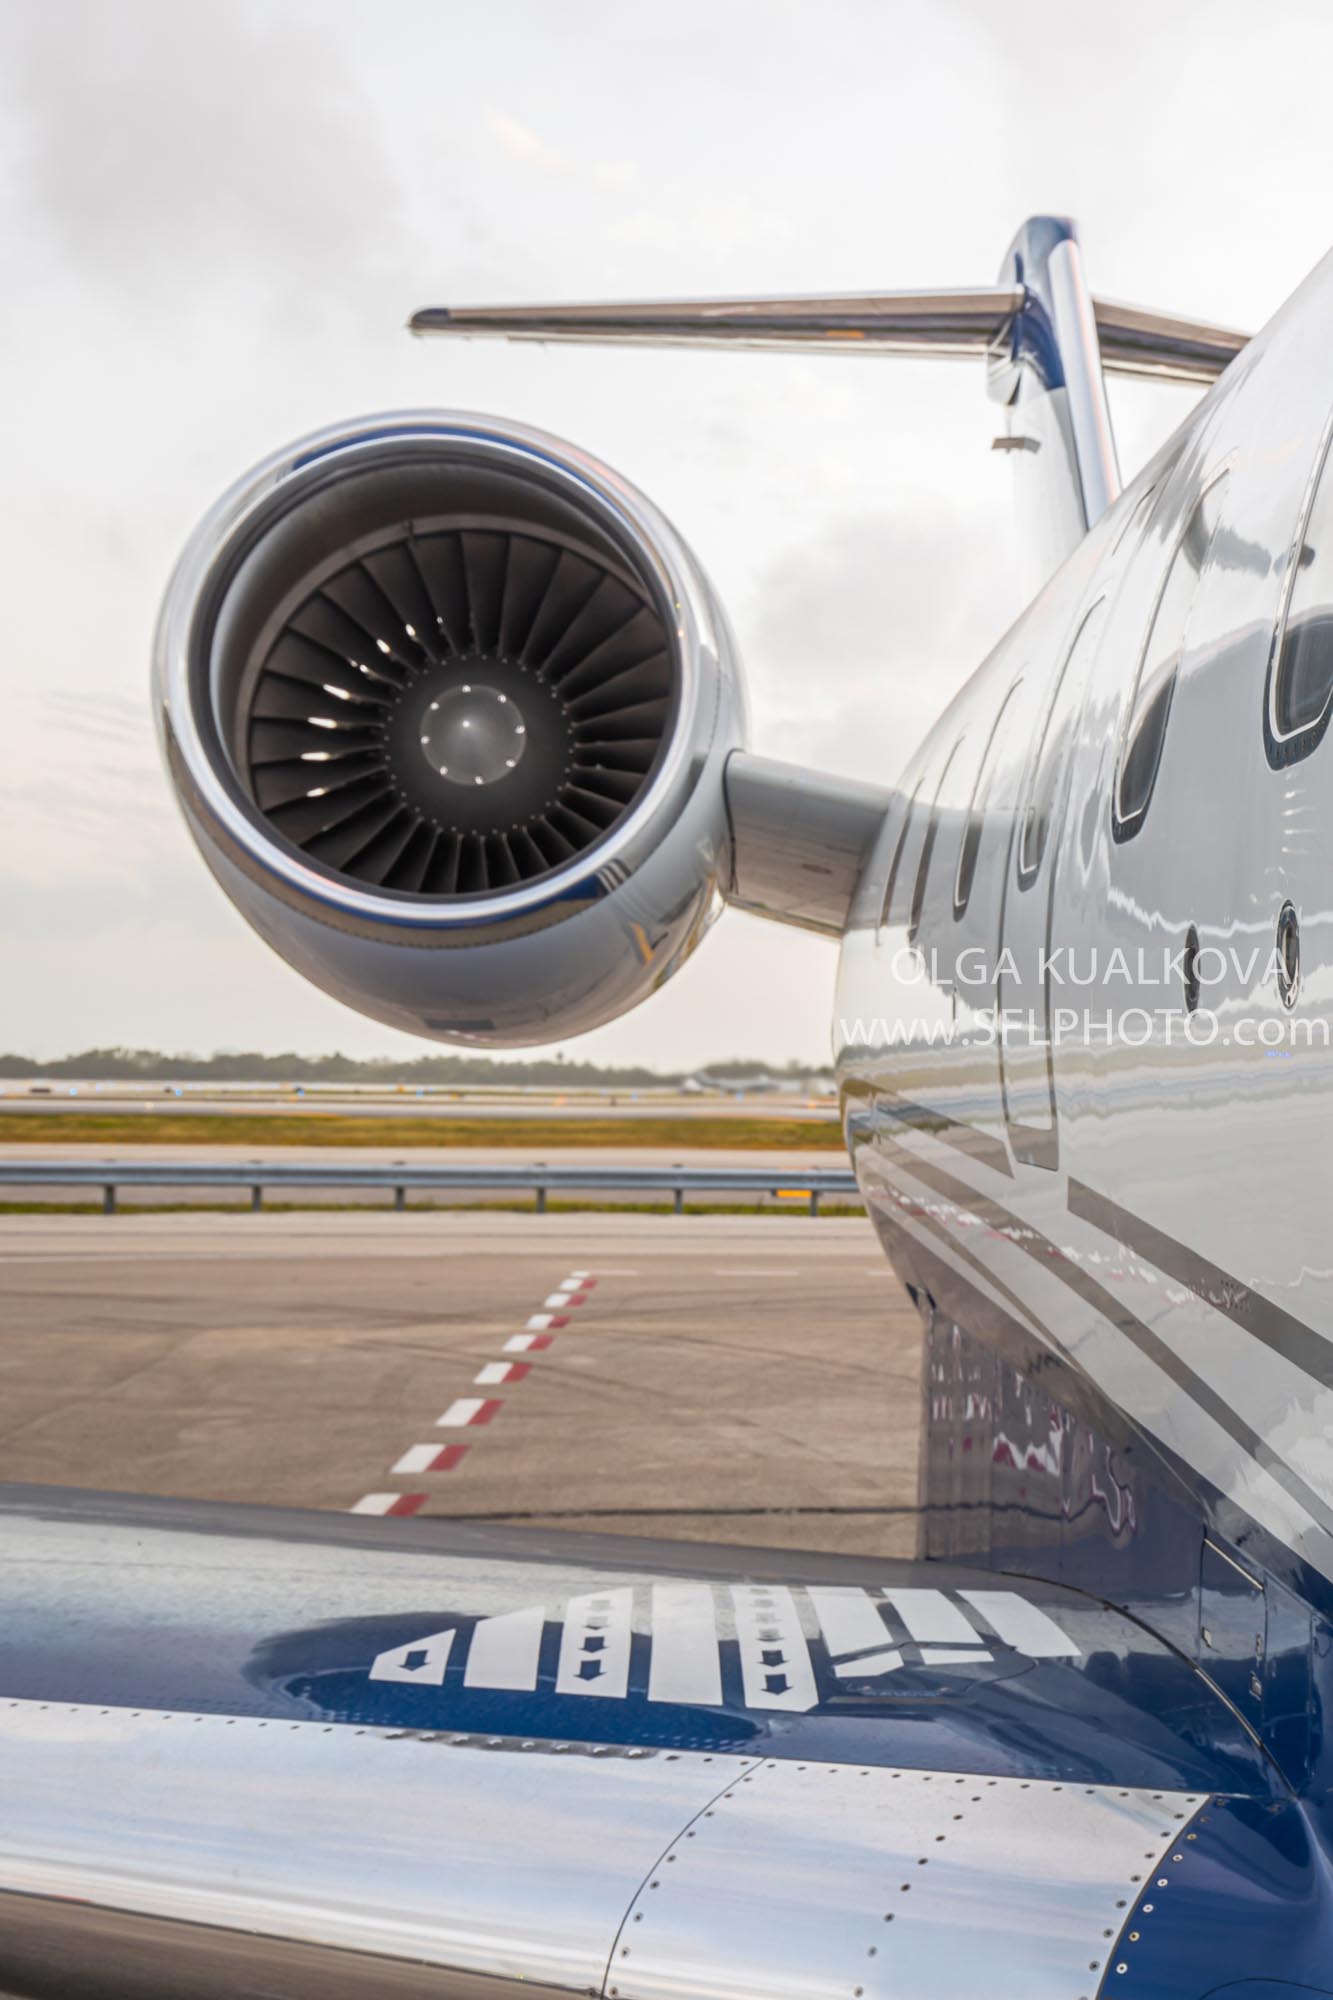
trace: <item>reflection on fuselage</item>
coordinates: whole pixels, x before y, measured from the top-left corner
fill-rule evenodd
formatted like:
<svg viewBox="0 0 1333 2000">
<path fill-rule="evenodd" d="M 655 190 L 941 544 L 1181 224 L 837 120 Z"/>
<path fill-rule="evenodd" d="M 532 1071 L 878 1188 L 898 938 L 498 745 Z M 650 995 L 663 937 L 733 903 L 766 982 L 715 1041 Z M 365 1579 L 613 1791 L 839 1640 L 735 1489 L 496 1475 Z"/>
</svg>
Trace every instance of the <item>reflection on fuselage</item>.
<svg viewBox="0 0 1333 2000">
<path fill-rule="evenodd" d="M 1333 748 L 1322 741 L 1332 689 L 1333 472 L 1320 477 L 1329 419 L 1324 330 L 1333 309 L 1333 272 L 1323 268 L 1150 464 L 944 714 L 912 764 L 860 888 L 840 967 L 836 1036 L 848 1137 L 884 1240 L 935 1329 L 948 1323 L 1080 1421 L 1110 1450 L 1134 1456 L 1135 1480 L 1098 1475 L 1121 1533 L 1133 1510 L 1122 1496 L 1149 1475 L 1206 1528 L 1323 1610 L 1333 1610 L 1333 1277 L 1325 1219 L 1333 1108 Z M 1016 1518 L 988 1501 L 957 1520 L 954 1548 L 1010 1547 Z M 1056 1529 L 1021 1533 L 1037 1562 L 1073 1575 L 1080 1560 L 1064 1494 Z M 1002 1423 L 976 1444 L 990 1464 L 1034 1465 Z M 928 1426 L 929 1480 L 958 1441 Z M 1087 1575 L 1105 1578 L 1104 1536 L 1088 1535 Z"/>
</svg>

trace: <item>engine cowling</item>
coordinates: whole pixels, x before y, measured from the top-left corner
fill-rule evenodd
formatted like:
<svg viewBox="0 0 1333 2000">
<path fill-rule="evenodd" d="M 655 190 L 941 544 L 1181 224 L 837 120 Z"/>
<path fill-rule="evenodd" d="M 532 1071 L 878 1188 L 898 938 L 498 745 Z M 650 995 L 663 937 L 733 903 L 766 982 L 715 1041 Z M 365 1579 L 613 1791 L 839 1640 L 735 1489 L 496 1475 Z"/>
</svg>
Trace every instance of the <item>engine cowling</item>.
<svg viewBox="0 0 1333 2000">
<path fill-rule="evenodd" d="M 571 446 L 531 430 L 472 416 L 431 413 L 373 418 L 308 438 L 257 467 L 200 524 L 169 583 L 156 640 L 155 696 L 166 763 L 192 834 L 224 891 L 275 950 L 327 993 L 392 1026 L 446 1040 L 494 1046 L 548 1040 L 589 1029 L 627 1010 L 677 970 L 718 910 L 731 863 L 722 773 L 745 732 L 744 694 L 733 639 L 706 577 L 669 523 L 630 484 Z"/>
</svg>

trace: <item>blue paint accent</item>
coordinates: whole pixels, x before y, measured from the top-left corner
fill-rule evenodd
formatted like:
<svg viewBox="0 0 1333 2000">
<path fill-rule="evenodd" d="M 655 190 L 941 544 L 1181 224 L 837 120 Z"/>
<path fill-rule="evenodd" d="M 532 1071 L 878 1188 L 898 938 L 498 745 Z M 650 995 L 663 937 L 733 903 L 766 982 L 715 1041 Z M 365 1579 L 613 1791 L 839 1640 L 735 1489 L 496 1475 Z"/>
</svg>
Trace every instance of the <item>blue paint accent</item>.
<svg viewBox="0 0 1333 2000">
<path fill-rule="evenodd" d="M 723 1704 L 713 1709 L 648 1700 L 647 1586 L 660 1577 L 711 1581 L 721 1610 L 731 1580 L 790 1584 L 808 1615 L 801 1587 L 829 1583 L 956 1590 L 991 1583 L 985 1570 L 489 1528 L 482 1533 L 442 1520 L 391 1521 L 0 1488 L 0 1697 L 323 1721 L 331 1724 L 492 1733 L 627 1746 L 753 1751 L 772 1756 L 1105 1784 L 1273 1796 L 1275 1772 L 1195 1669 L 1132 1619 L 1058 1585 L 1034 1584 L 1027 1592 L 1078 1648 L 1077 1656 L 1033 1660 L 992 1638 L 988 1660 L 934 1667 L 908 1642 L 901 1669 L 862 1683 L 836 1675 L 812 1615 L 805 1629 L 818 1700 L 806 1715 L 747 1707 L 735 1640 L 721 1642 Z M 637 1587 L 639 1612 L 626 1699 L 555 1693 L 561 1618 L 570 1596 L 624 1582 Z M 474 1621 L 536 1602 L 546 1610 L 537 1688 L 529 1693 L 481 1691 L 463 1685 Z M 452 1628 L 458 1633 L 439 1687 L 368 1678 L 375 1658 Z"/>
<path fill-rule="evenodd" d="M 1183 1832 L 1160 1865 L 1140 1882 L 1131 1884 L 1125 1922 L 1107 1964 L 1100 1993 L 1133 1995 L 1133 2000 L 1182 2000 L 1182 1996 L 1224 1994 L 1231 2000 L 1311 2000 L 1326 1992 L 1333 1975 L 1333 1904 L 1326 1850 L 1310 1815 L 1293 1803 L 1213 1798 Z"/>
<path fill-rule="evenodd" d="M 1050 256 L 1059 243 L 1078 240 L 1075 225 L 1067 218 L 1041 216 L 1028 219 L 1014 238 L 1000 267 L 999 282 L 1022 287 L 1026 298 L 1010 329 L 1009 369 L 991 367 L 988 390 L 993 400 L 1009 403 L 1016 387 L 1015 372 L 1020 365 L 1030 366 L 1047 392 L 1065 387 L 1065 368 L 1052 323 L 1048 268 Z"/>
<path fill-rule="evenodd" d="M 1275 1556 L 1273 1545 L 1250 1531 L 1230 1542 L 1202 1517 L 1197 1497 L 1178 1486 L 1170 1463 L 1107 1419 L 1110 1437 L 1088 1418 L 1087 1394 L 1077 1417 L 1061 1402 L 1051 1367 L 1023 1369 L 992 1341 L 997 1329 L 988 1324 L 986 1343 L 931 1310 L 918 1273 L 917 1294 L 927 1302 L 927 1372 L 932 1400 L 925 1479 L 928 1551 L 1026 1577 L 1049 1579 L 1121 1606 L 1204 1672 L 1239 1722 L 1254 1732 L 1292 1792 L 1315 1803 L 1333 1799 L 1333 1747 L 1323 1723 L 1333 1701 L 1333 1625 L 1321 1610 L 1327 1584 L 1312 1601 L 1309 1580 L 1298 1575 L 1296 1589 L 1261 1558 Z"/>
</svg>

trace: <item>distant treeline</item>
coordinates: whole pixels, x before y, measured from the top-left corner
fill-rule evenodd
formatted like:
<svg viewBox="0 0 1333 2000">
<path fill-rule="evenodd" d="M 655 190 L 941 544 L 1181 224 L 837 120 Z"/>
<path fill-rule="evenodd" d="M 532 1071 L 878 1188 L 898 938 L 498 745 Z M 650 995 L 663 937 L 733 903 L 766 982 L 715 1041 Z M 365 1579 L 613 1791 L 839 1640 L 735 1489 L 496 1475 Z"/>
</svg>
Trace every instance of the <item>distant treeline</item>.
<svg viewBox="0 0 1333 2000">
<path fill-rule="evenodd" d="M 73 1078 L 97 1081 L 163 1080 L 205 1082 L 304 1082 L 466 1086 L 502 1085 L 647 1087 L 680 1083 L 689 1072 L 544 1059 L 528 1061 L 486 1059 L 433 1053 L 406 1060 L 391 1058 L 356 1059 L 336 1053 L 309 1057 L 291 1052 L 272 1055 L 243 1051 L 206 1056 L 124 1048 L 99 1048 L 44 1062 L 13 1054 L 0 1054 L 0 1078 Z M 761 1062 L 738 1060 L 709 1065 L 709 1069 L 736 1078 L 766 1073 L 804 1077 L 813 1066 L 793 1062 L 776 1071 Z"/>
</svg>

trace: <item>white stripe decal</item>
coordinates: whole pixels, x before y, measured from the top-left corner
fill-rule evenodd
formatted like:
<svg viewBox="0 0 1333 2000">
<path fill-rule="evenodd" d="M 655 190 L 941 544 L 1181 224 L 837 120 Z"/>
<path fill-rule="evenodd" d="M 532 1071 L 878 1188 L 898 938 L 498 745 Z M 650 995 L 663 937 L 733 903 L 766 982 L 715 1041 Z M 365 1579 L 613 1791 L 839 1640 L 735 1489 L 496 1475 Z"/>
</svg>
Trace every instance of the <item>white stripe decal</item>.
<svg viewBox="0 0 1333 2000">
<path fill-rule="evenodd" d="M 860 1679 L 871 1678 L 895 1670 L 904 1664 L 901 1654 L 897 1648 L 891 1648 L 885 1651 L 837 1663 L 834 1667 L 834 1673 L 838 1678 Z"/>
<path fill-rule="evenodd" d="M 484 1406 L 486 1398 L 457 1398 L 437 1420 L 437 1427 L 459 1427 L 469 1425 Z"/>
<path fill-rule="evenodd" d="M 840 1655 L 885 1646 L 891 1636 L 874 1599 L 864 1589 L 849 1587 L 821 1587 L 809 1586 L 806 1592 L 816 1612 L 830 1655 Z"/>
<path fill-rule="evenodd" d="M 1048 1615 L 1016 1592 L 966 1589 L 958 1592 L 981 1616 L 1003 1643 L 1034 1659 L 1080 1656 L 1080 1648 Z"/>
<path fill-rule="evenodd" d="M 652 1585 L 651 1606 L 652 1641 L 648 1687 L 648 1700 L 718 1706 L 722 1701 L 721 1670 L 712 1587 L 703 1583 L 659 1583 Z"/>
<path fill-rule="evenodd" d="M 474 1627 L 464 1675 L 465 1686 L 529 1691 L 536 1687 L 539 1653 L 545 1617 L 544 1606 L 535 1605 L 482 1620 Z"/>
<path fill-rule="evenodd" d="M 747 1706 L 805 1712 L 817 1704 L 818 1698 L 809 1652 L 791 1592 L 783 1586 L 738 1586 L 731 1588 L 743 1678 L 744 1698 Z"/>
<path fill-rule="evenodd" d="M 455 1632 L 451 1629 L 392 1648 L 379 1654 L 370 1668 L 369 1679 L 437 1686 L 442 1684 Z"/>
<path fill-rule="evenodd" d="M 621 1698 L 627 1694 L 633 1597 L 632 1587 L 626 1586 L 571 1598 L 566 1613 L 557 1668 L 556 1693 Z"/>
<path fill-rule="evenodd" d="M 921 1651 L 923 1664 L 934 1666 L 961 1664 L 978 1664 L 990 1662 L 993 1657 L 990 1652 L 977 1646 L 964 1650 L 957 1650 L 944 1647 L 922 1646 Z"/>
<path fill-rule="evenodd" d="M 911 1637 L 918 1641 L 978 1643 L 980 1636 L 960 1609 L 938 1589 L 886 1589 L 885 1595 L 902 1621 Z"/>
<path fill-rule="evenodd" d="M 510 1366 L 503 1362 L 489 1362 L 482 1367 L 474 1378 L 474 1386 L 493 1386 L 505 1383 L 510 1378 Z"/>
</svg>

